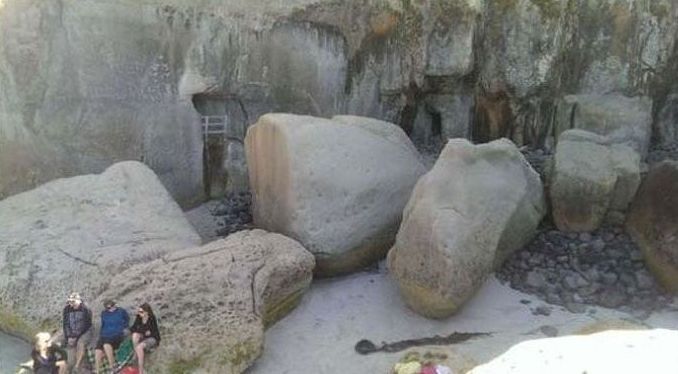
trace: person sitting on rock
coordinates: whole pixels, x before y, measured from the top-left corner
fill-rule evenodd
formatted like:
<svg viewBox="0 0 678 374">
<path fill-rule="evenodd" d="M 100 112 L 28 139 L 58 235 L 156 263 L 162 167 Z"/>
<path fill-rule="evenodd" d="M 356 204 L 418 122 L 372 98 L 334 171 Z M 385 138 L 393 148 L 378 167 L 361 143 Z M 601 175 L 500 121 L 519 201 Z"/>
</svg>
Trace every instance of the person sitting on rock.
<svg viewBox="0 0 678 374">
<path fill-rule="evenodd" d="M 105 354 L 111 368 L 117 367 L 113 350 L 117 349 L 125 338 L 129 323 L 129 314 L 123 309 L 117 307 L 116 303 L 112 300 L 106 300 L 104 303 L 104 309 L 101 313 L 101 325 L 100 336 L 96 345 L 95 354 L 95 367 L 96 373 L 100 373 L 102 361 Z"/>
<path fill-rule="evenodd" d="M 152 309 L 148 303 L 144 303 L 138 308 L 136 317 L 131 329 L 134 348 L 138 364 L 139 374 L 144 374 L 144 356 L 145 352 L 158 346 L 160 341 L 160 335 L 157 324 L 157 321 Z"/>
<path fill-rule="evenodd" d="M 46 332 L 41 332 L 36 334 L 34 348 L 31 354 L 33 361 L 33 374 L 66 374 L 67 370 L 67 366 L 66 362 L 67 356 L 66 352 L 52 342 L 52 338 L 50 334 Z"/>
<path fill-rule="evenodd" d="M 92 339 L 92 315 L 90 309 L 84 304 L 80 295 L 74 292 L 68 296 L 67 303 L 63 310 L 63 326 L 64 338 L 67 349 L 68 357 L 68 366 L 69 370 L 73 369 L 79 370 L 84 358 L 86 347 Z"/>
</svg>

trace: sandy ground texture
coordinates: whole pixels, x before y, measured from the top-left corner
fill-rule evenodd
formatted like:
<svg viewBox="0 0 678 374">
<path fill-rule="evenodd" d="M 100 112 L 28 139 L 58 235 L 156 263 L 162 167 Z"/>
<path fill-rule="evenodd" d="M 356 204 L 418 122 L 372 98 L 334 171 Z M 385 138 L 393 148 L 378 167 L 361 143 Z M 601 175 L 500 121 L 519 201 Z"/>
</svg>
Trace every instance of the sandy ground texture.
<svg viewBox="0 0 678 374">
<path fill-rule="evenodd" d="M 645 321 L 634 320 L 630 315 L 598 307 L 589 307 L 586 313 L 574 314 L 559 306 L 550 305 L 533 296 L 516 291 L 499 283 L 493 276 L 477 294 L 456 316 L 443 320 L 429 320 L 419 316 L 404 305 L 399 296 L 396 285 L 381 266 L 379 272 L 365 272 L 342 278 L 316 281 L 297 309 L 267 331 L 264 355 L 248 370 L 248 374 L 290 373 L 389 373 L 394 364 L 404 356 L 404 352 L 361 355 L 354 351 L 355 344 L 362 339 L 368 339 L 376 344 L 439 335 L 444 336 L 456 332 L 490 332 L 490 336 L 480 337 L 452 346 L 442 347 L 453 357 L 466 362 L 450 364 L 459 368 L 468 368 L 468 363 L 482 364 L 499 355 L 518 342 L 550 336 L 568 335 L 576 332 L 596 330 L 609 326 L 639 324 L 678 330 L 678 312 L 674 309 L 655 313 Z M 550 315 L 539 314 L 545 311 Z"/>
<path fill-rule="evenodd" d="M 356 342 L 366 338 L 379 346 L 382 342 L 393 343 L 401 340 L 450 335 L 455 332 L 492 334 L 453 345 L 414 349 L 420 352 L 430 351 L 447 354 L 450 358 L 448 364 L 459 372 L 490 360 L 522 341 L 547 337 L 567 335 L 584 331 L 593 332 L 616 326 L 643 326 L 678 330 L 678 306 L 675 301 L 667 310 L 653 313 L 648 319 L 641 321 L 628 314 L 599 307 L 588 307 L 585 313 L 574 314 L 559 306 L 549 304 L 535 296 L 514 290 L 491 277 L 484 286 L 458 314 L 445 320 L 430 320 L 420 316 L 406 307 L 401 299 L 395 282 L 390 279 L 383 263 L 374 271 L 357 273 L 349 276 L 315 281 L 297 308 L 267 331 L 264 352 L 247 374 L 283 374 L 310 373 L 319 374 L 356 373 L 384 374 L 391 373 L 392 366 L 408 352 L 360 354 L 355 351 Z M 219 238 L 215 232 L 220 226 L 219 220 L 210 214 L 218 202 L 210 201 L 186 213 L 190 222 L 194 225 L 205 243 Z"/>
</svg>

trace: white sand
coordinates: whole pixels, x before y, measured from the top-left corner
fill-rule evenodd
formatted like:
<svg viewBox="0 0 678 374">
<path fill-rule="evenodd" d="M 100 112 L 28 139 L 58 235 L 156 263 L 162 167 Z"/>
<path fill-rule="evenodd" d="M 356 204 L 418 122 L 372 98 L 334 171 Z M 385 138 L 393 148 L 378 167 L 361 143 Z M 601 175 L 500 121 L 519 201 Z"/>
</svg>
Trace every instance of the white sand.
<svg viewBox="0 0 678 374">
<path fill-rule="evenodd" d="M 376 353 L 364 356 L 354 352 L 355 344 L 362 339 L 368 339 L 378 345 L 383 341 L 390 342 L 438 335 L 443 336 L 456 332 L 492 332 L 491 336 L 478 338 L 445 348 L 453 353 L 458 353 L 479 364 L 486 362 L 506 351 L 518 342 L 546 337 L 540 328 L 544 326 L 555 327 L 561 336 L 601 321 L 625 319 L 634 320 L 632 316 L 604 308 L 589 307 L 586 314 L 573 314 L 558 306 L 550 305 L 534 296 L 519 292 L 500 284 L 493 276 L 458 314 L 445 320 L 429 320 L 418 315 L 403 304 L 396 285 L 388 276 L 382 262 L 378 272 L 364 272 L 340 278 L 316 280 L 297 308 L 267 331 L 264 354 L 248 371 L 249 374 L 296 374 L 300 373 L 327 374 L 341 373 L 352 374 L 387 374 L 404 353 Z M 214 232 L 218 227 L 217 221 L 209 212 L 217 202 L 212 200 L 186 213 L 206 243 L 217 238 Z M 645 323 L 651 327 L 678 329 L 678 313 L 674 309 L 653 314 Z M 535 316 L 531 311 L 539 306 L 549 306 L 553 312 L 548 316 Z M 523 304 L 520 300 L 529 300 L 530 304 Z"/>
<path fill-rule="evenodd" d="M 316 281 L 297 309 L 267 331 L 264 354 L 247 373 L 253 374 L 316 373 L 389 373 L 394 363 L 403 356 L 403 352 L 390 354 L 379 353 L 363 356 L 354 351 L 355 343 L 362 339 L 369 339 L 378 345 L 383 341 L 389 342 L 438 335 L 444 336 L 456 332 L 492 332 L 491 336 L 478 338 L 453 346 L 452 349 L 479 364 L 494 358 L 518 342 L 545 337 L 539 328 L 547 325 L 555 327 L 561 336 L 601 320 L 632 319 L 629 315 L 611 310 L 590 307 L 586 314 L 573 314 L 558 306 L 551 306 L 531 295 L 523 294 L 499 283 L 495 278 L 491 278 L 471 301 L 456 316 L 440 321 L 425 319 L 407 308 L 401 300 L 395 284 L 382 270 L 378 273 L 361 273 L 342 278 Z M 678 328 L 678 316 L 674 311 L 655 315 L 649 320 L 657 327 Z M 550 306 L 553 310 L 550 316 L 534 316 L 530 310 L 542 305 Z M 530 304 L 524 305 L 520 300 L 531 300 Z"/>
</svg>

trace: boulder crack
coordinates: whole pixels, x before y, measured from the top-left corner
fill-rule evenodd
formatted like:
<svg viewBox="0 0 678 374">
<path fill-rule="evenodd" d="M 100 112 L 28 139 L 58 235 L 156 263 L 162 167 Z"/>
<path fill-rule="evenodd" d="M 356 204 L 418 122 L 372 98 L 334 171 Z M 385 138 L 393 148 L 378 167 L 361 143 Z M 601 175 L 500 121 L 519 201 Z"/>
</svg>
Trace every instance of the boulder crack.
<svg viewBox="0 0 678 374">
<path fill-rule="evenodd" d="M 99 267 L 99 265 L 93 262 L 91 262 L 69 253 L 60 248 L 56 248 L 57 251 L 70 258 L 76 261 L 90 266 Z"/>
</svg>

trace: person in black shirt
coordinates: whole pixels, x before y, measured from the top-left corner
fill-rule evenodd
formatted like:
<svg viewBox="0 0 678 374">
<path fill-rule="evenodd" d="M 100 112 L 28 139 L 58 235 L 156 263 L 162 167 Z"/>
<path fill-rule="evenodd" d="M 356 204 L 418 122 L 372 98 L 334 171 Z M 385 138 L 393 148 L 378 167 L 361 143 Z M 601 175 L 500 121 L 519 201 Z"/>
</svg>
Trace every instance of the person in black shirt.
<svg viewBox="0 0 678 374">
<path fill-rule="evenodd" d="M 66 374 L 67 370 L 66 360 L 67 358 L 66 352 L 57 346 L 52 344 L 51 335 L 46 332 L 41 332 L 35 335 L 35 344 L 31 356 L 33 360 L 33 370 L 34 374 Z"/>
<path fill-rule="evenodd" d="M 157 324 L 157 321 L 152 309 L 148 303 L 144 303 L 138 308 L 136 317 L 131 329 L 134 348 L 138 363 L 139 374 L 144 374 L 144 356 L 145 352 L 158 346 L 160 342 L 160 336 Z"/>
</svg>

